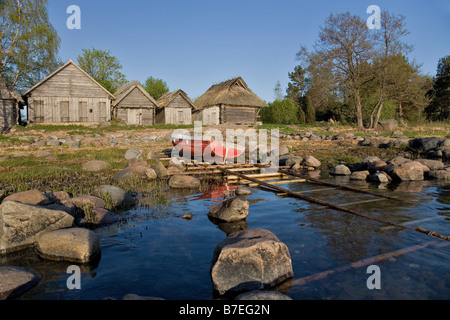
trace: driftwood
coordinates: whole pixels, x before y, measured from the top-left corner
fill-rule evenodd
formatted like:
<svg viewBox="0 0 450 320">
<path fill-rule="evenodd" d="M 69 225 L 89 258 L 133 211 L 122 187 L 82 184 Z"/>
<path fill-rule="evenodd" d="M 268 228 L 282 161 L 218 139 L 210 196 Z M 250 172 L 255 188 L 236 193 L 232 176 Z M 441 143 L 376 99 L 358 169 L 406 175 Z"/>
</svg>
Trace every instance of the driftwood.
<svg viewBox="0 0 450 320">
<path fill-rule="evenodd" d="M 378 263 L 387 259 L 400 256 L 408 253 L 412 252 L 434 245 L 439 244 L 439 241 L 431 241 L 429 242 L 413 246 L 390 252 L 373 257 L 361 260 L 352 264 L 321 272 L 310 276 L 306 276 L 301 278 L 295 279 L 292 282 L 292 286 L 299 286 L 304 285 L 320 280 L 324 279 L 333 274 L 347 271 L 353 269 Z M 449 245 L 446 242 L 445 245 Z"/>
<path fill-rule="evenodd" d="M 324 206 L 339 211 L 345 212 L 371 220 L 403 229 L 407 229 L 422 233 L 427 235 L 445 240 L 450 241 L 450 236 L 441 235 L 435 232 L 417 227 L 418 228 L 412 229 L 405 226 L 389 221 L 379 218 L 354 210 L 330 203 L 323 200 L 318 199 L 307 196 L 263 181 L 253 178 L 252 178 L 240 173 L 230 171 L 226 169 L 222 169 L 225 174 L 234 175 L 246 180 L 251 181 L 261 186 L 271 189 L 280 193 L 286 194 L 288 196 L 293 197 Z"/>
<path fill-rule="evenodd" d="M 364 190 L 344 185 L 337 184 L 329 182 L 314 178 L 307 178 L 307 181 L 310 182 L 322 185 L 330 186 L 332 187 L 350 191 L 367 194 L 387 199 L 389 200 L 405 202 L 417 202 L 413 200 L 408 200 L 396 198 Z M 303 176 L 298 173 L 294 172 L 290 170 L 280 170 L 281 174 L 282 173 L 288 174 L 294 176 L 301 177 Z"/>
</svg>

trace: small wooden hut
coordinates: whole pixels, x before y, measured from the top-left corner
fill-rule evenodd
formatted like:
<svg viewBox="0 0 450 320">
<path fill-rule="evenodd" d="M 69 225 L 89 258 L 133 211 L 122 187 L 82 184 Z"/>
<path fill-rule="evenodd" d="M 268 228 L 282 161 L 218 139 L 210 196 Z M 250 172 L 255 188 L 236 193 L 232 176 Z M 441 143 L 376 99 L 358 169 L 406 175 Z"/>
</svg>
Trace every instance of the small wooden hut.
<svg viewBox="0 0 450 320">
<path fill-rule="evenodd" d="M 156 111 L 156 123 L 161 123 L 179 125 L 188 125 L 193 123 L 192 117 L 192 113 L 195 107 L 193 103 L 186 93 L 183 90 L 179 89 L 178 90 L 171 92 L 165 94 L 157 101 L 159 106 Z"/>
<path fill-rule="evenodd" d="M 118 89 L 115 94 L 115 100 L 113 103 L 113 113 L 116 118 L 130 125 L 140 125 L 144 126 L 153 125 L 155 122 L 155 111 L 158 106 L 158 104 L 152 96 L 142 87 L 138 81 L 133 81 Z"/>
<path fill-rule="evenodd" d="M 6 132 L 13 126 L 17 124 L 19 120 L 19 104 L 23 104 L 24 101 L 20 95 L 14 91 L 7 88 L 6 84 L 2 77 L 0 77 L 0 133 Z"/>
<path fill-rule="evenodd" d="M 106 122 L 111 120 L 111 101 L 115 97 L 70 59 L 68 62 L 28 90 L 24 95 L 28 108 L 28 123 L 99 123 Z"/>
<path fill-rule="evenodd" d="M 194 119 L 203 121 L 203 125 L 232 124 L 253 124 L 257 123 L 260 109 L 269 106 L 262 99 L 249 89 L 247 85 L 241 77 L 238 77 L 212 86 L 195 102 L 196 109 Z"/>
</svg>

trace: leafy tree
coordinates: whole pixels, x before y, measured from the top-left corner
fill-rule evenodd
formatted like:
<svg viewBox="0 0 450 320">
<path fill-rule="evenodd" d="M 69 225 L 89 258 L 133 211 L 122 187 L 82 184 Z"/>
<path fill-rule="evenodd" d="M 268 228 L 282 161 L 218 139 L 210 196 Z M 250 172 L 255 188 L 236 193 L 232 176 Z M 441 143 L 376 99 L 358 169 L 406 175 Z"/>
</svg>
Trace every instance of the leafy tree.
<svg viewBox="0 0 450 320">
<path fill-rule="evenodd" d="M 156 100 L 157 100 L 161 97 L 166 93 L 169 92 L 169 88 L 166 82 L 161 79 L 159 79 L 149 76 L 146 80 L 144 84 L 142 85 L 147 92 Z"/>
<path fill-rule="evenodd" d="M 298 109 L 293 100 L 289 99 L 284 100 L 276 100 L 270 104 L 269 102 L 269 107 L 264 109 L 262 114 L 262 118 L 264 122 L 268 123 L 281 124 L 299 124 L 298 115 Z"/>
<path fill-rule="evenodd" d="M 377 88 L 377 100 L 375 106 L 372 111 L 370 117 L 370 128 L 376 128 L 380 119 L 384 103 L 387 97 L 386 92 L 394 77 L 398 75 L 396 72 L 393 76 L 391 71 L 395 68 L 394 64 L 398 61 L 394 58 L 399 55 L 405 55 L 411 51 L 412 51 L 412 47 L 400 40 L 409 33 L 405 27 L 405 17 L 391 14 L 385 10 L 381 14 L 381 29 L 375 33 L 375 43 L 377 46 L 377 55 L 372 66 L 373 71 L 376 75 Z"/>
<path fill-rule="evenodd" d="M 0 73 L 9 87 L 21 92 L 25 91 L 38 82 L 62 64 L 58 56 L 60 41 L 56 31 L 49 21 L 47 9 L 48 5 L 47 0 L 0 0 Z"/>
<path fill-rule="evenodd" d="M 317 120 L 316 119 L 315 111 L 309 99 L 307 97 L 305 100 L 305 117 L 306 123 L 313 123 Z"/>
<path fill-rule="evenodd" d="M 429 91 L 428 95 L 431 99 L 431 102 L 425 111 L 428 119 L 442 121 L 450 119 L 450 55 L 440 58 L 438 65 L 437 74 L 433 82 L 433 88 Z"/>
<path fill-rule="evenodd" d="M 281 85 L 280 81 L 277 81 L 277 82 L 274 89 L 275 100 L 283 100 L 284 97 L 283 96 Z"/>
<path fill-rule="evenodd" d="M 109 50 L 107 51 L 93 48 L 91 49 L 83 49 L 82 54 L 78 56 L 77 60 L 80 67 L 84 70 L 106 89 L 113 94 L 120 86 L 122 86 L 128 82 L 125 75 L 121 73 L 122 66 L 117 57 L 113 56 Z"/>
</svg>

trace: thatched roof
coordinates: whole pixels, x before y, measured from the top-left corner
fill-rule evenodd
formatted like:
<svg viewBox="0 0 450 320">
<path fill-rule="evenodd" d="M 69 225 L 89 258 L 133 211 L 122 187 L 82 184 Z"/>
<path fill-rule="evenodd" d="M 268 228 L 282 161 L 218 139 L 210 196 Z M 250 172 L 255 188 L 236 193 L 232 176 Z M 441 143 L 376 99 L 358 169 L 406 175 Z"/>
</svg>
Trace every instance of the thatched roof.
<svg viewBox="0 0 450 320">
<path fill-rule="evenodd" d="M 22 98 L 18 93 L 13 90 L 9 90 L 7 87 L 5 82 L 3 78 L 0 75 L 0 100 L 15 100 L 22 103 L 24 102 Z"/>
<path fill-rule="evenodd" d="M 115 100 L 113 102 L 113 106 L 116 106 L 124 99 L 134 90 L 137 89 L 156 107 L 158 107 L 158 103 L 157 102 L 142 86 L 139 82 L 135 80 L 117 89 L 117 90 L 114 95 L 115 96 Z"/>
<path fill-rule="evenodd" d="M 168 92 L 158 99 L 159 108 L 164 108 L 170 105 L 171 102 L 179 95 L 183 97 L 192 107 L 194 110 L 195 106 L 192 101 L 184 91 L 180 89 L 177 90 L 172 92 Z"/>
<path fill-rule="evenodd" d="M 263 108 L 268 107 L 267 103 L 250 90 L 247 85 L 241 77 L 238 77 L 212 86 L 201 96 L 198 99 L 195 103 L 196 109 L 202 109 L 207 107 L 221 104 L 235 106 L 245 106 Z"/>
</svg>

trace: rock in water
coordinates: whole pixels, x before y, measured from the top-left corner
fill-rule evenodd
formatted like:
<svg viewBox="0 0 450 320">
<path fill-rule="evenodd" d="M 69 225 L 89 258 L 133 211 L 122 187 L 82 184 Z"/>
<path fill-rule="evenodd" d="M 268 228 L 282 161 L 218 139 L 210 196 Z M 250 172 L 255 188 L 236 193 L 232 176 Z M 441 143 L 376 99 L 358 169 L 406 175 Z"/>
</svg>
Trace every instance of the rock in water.
<svg viewBox="0 0 450 320">
<path fill-rule="evenodd" d="M 25 268 L 17 267 L 0 267 L 0 300 L 11 299 L 15 299 L 19 297 L 24 293 L 32 288 L 36 285 L 41 281 L 41 277 L 36 273 L 32 271 Z"/>
<path fill-rule="evenodd" d="M 124 210 L 129 209 L 135 205 L 135 200 L 129 193 L 122 189 L 118 187 L 110 185 L 101 185 L 95 189 L 92 193 L 92 195 L 101 198 L 106 201 L 107 200 L 112 209 L 122 209 Z"/>
<path fill-rule="evenodd" d="M 331 169 L 330 174 L 340 176 L 344 176 L 351 175 L 351 171 L 350 170 L 347 166 L 343 165 L 338 165 Z"/>
<path fill-rule="evenodd" d="M 74 221 L 74 217 L 64 211 L 52 210 L 45 208 L 12 201 L 8 201 L 0 204 L 0 251 L 7 253 L 17 251 L 32 245 L 36 242 L 38 236 L 43 233 L 64 228 L 72 227 Z"/>
<path fill-rule="evenodd" d="M 424 180 L 424 166 L 420 162 L 413 161 L 405 163 L 400 165 L 393 168 L 390 172 L 391 177 L 396 180 L 403 181 L 417 181 Z"/>
<path fill-rule="evenodd" d="M 276 286 L 293 277 L 292 261 L 287 246 L 278 239 L 272 232 L 262 229 L 248 229 L 231 234 L 215 247 L 211 268 L 211 276 L 214 287 L 217 292 L 222 295 L 229 293 L 238 293 L 244 291 L 248 291 L 266 289 Z"/>
<path fill-rule="evenodd" d="M 237 197 L 232 199 L 227 200 L 218 205 L 213 207 L 208 214 L 211 218 L 229 222 L 237 221 L 245 219 L 248 216 L 249 202 L 241 197 Z"/>
<path fill-rule="evenodd" d="M 200 186 L 200 180 L 194 177 L 185 175 L 175 175 L 170 178 L 169 182 L 169 186 L 172 188 L 179 189 L 198 189 Z"/>
<path fill-rule="evenodd" d="M 37 244 L 37 250 L 42 257 L 46 259 L 58 261 L 66 261 L 78 263 L 86 263 L 92 260 L 100 251 L 100 242 L 96 233 L 90 230 L 81 228 L 69 228 L 46 233 L 39 237 Z"/>
</svg>

